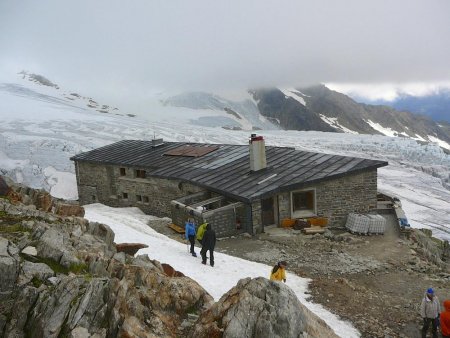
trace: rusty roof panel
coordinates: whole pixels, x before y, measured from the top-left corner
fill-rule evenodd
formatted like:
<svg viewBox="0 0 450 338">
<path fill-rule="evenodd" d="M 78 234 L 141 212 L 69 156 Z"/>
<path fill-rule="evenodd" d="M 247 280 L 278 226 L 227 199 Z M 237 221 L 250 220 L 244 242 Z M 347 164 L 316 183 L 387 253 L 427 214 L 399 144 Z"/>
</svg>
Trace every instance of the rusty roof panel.
<svg viewBox="0 0 450 338">
<path fill-rule="evenodd" d="M 218 149 L 220 147 L 218 146 L 208 146 L 210 145 L 200 146 L 185 145 L 172 149 L 164 153 L 164 155 L 171 156 L 177 156 L 196 157 L 200 157 Z"/>
</svg>

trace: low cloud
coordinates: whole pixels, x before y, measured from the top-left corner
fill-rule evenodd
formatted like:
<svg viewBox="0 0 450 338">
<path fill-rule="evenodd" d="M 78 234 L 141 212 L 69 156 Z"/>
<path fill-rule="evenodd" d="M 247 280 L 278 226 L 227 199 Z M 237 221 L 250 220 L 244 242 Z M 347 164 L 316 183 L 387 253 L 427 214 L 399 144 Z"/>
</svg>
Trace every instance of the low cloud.
<svg viewBox="0 0 450 338">
<path fill-rule="evenodd" d="M 254 1 L 160 1 L 138 0 L 127 2 L 113 0 L 64 2 L 53 0 L 25 1 L 3 0 L 0 5 L 0 68 L 18 72 L 23 69 L 43 74 L 59 84 L 104 96 L 141 97 L 162 90 L 191 90 L 240 89 L 265 86 L 296 86 L 321 82 L 346 83 L 380 83 L 441 82 L 450 80 L 450 28 L 450 1 L 389 0 L 371 1 Z"/>
</svg>

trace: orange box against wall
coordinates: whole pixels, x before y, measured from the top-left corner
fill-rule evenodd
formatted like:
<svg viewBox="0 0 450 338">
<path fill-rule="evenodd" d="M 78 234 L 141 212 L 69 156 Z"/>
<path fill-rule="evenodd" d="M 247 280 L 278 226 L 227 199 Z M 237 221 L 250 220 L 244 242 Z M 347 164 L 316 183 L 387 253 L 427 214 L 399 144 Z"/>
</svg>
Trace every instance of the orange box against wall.
<svg viewBox="0 0 450 338">
<path fill-rule="evenodd" d="M 281 223 L 281 227 L 291 227 L 295 224 L 296 220 L 294 219 L 282 219 Z"/>
<path fill-rule="evenodd" d="M 327 226 L 328 222 L 328 219 L 324 217 L 312 217 L 314 218 L 309 218 L 307 219 L 313 227 L 314 226 L 319 226 L 323 227 Z"/>
</svg>

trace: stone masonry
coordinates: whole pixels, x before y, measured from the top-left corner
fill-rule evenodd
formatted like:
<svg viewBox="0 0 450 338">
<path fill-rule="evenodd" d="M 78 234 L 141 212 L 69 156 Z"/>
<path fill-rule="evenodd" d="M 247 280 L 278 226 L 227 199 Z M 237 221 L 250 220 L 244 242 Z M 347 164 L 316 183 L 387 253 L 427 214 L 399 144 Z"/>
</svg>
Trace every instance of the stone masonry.
<svg viewBox="0 0 450 338">
<path fill-rule="evenodd" d="M 146 213 L 158 216 L 171 216 L 171 201 L 186 196 L 205 190 L 192 184 L 179 181 L 152 177 L 147 172 L 144 178 L 139 178 L 138 170 L 149 170 L 144 168 L 93 164 L 86 162 L 75 162 L 80 205 L 99 202 L 115 207 L 124 207 L 133 206 L 138 207 Z M 303 187 L 302 189 L 315 189 L 315 196 L 316 216 L 328 217 L 329 226 L 340 226 L 344 225 L 348 213 L 353 212 L 365 213 L 376 207 L 377 197 L 377 169 L 323 181 L 310 186 Z M 261 220 L 261 200 L 256 200 L 246 207 L 231 211 L 225 210 L 217 221 L 218 230 L 223 236 L 241 232 L 236 230 L 242 230 L 254 234 L 262 231 Z M 277 195 L 278 207 L 278 219 L 291 218 L 291 192 L 284 192 Z M 242 229 L 237 229 L 237 219 L 239 220 Z"/>
<path fill-rule="evenodd" d="M 151 177 L 143 178 L 139 178 L 135 177 L 135 173 L 139 168 L 133 168 L 120 166 L 104 165 L 98 165 L 85 162 L 75 162 L 80 205 L 98 202 L 115 207 L 128 207 L 132 206 L 140 208 L 143 212 L 161 217 L 165 216 L 170 217 L 170 201 L 195 192 L 201 191 L 202 189 L 191 184 L 178 181 Z M 125 168 L 125 175 L 121 175 L 121 168 Z"/>
<path fill-rule="evenodd" d="M 329 226 L 344 226 L 347 216 L 349 212 L 365 213 L 372 209 L 376 208 L 377 202 L 377 169 L 353 175 L 349 175 L 336 179 L 320 182 L 313 186 L 303 188 L 306 189 L 315 189 L 316 193 L 316 216 L 327 217 L 329 222 Z M 290 192 L 278 194 L 279 216 L 280 220 L 284 218 L 291 218 Z"/>
</svg>

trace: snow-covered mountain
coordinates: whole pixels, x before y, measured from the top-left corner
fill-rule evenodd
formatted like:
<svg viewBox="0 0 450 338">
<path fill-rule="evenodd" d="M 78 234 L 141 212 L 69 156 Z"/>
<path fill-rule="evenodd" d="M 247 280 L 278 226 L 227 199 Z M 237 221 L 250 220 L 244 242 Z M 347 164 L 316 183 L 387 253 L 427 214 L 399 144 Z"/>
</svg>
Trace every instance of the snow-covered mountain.
<svg viewBox="0 0 450 338">
<path fill-rule="evenodd" d="M 169 97 L 161 102 L 166 106 L 180 107 L 189 108 L 195 110 L 209 110 L 219 112 L 221 116 L 204 116 L 191 121 L 193 124 L 212 127 L 222 127 L 226 129 L 243 130 L 270 129 L 282 129 L 278 125 L 271 122 L 259 112 L 257 105 L 249 93 L 243 93 L 242 97 L 237 100 L 230 100 L 215 94 L 200 92 L 189 92 Z"/>
<path fill-rule="evenodd" d="M 219 111 L 215 109 L 202 109 L 169 107 L 165 110 L 155 109 L 147 119 L 128 116 L 120 111 L 113 113 L 104 113 L 88 106 L 85 100 L 64 98 L 63 90 L 20 78 L 15 82 L 0 82 L 0 173 L 33 187 L 43 187 L 57 197 L 76 199 L 77 195 L 73 163 L 69 159 L 72 155 L 124 139 L 151 139 L 155 137 L 171 141 L 240 144 L 247 144 L 250 132 L 246 130 L 234 130 L 217 127 L 186 125 L 186 121 L 193 120 L 192 116 L 207 116 Z M 298 149 L 370 158 L 389 161 L 389 166 L 379 169 L 379 190 L 401 198 L 410 223 L 415 227 L 433 228 L 437 236 L 450 239 L 449 221 L 450 217 L 450 155 L 435 143 L 419 142 L 411 138 L 331 132 L 267 130 L 258 132 L 264 135 L 268 145 L 294 147 Z M 302 92 L 307 105 L 309 94 Z M 218 99 L 219 108 L 223 102 Z M 233 111 L 239 109 L 233 106 Z M 168 118 L 169 110 L 172 115 Z"/>
<path fill-rule="evenodd" d="M 399 111 L 387 106 L 363 104 L 357 102 L 345 95 L 329 89 L 323 85 L 297 89 L 293 88 L 284 89 L 278 88 L 253 90 L 254 97 L 258 104 L 259 111 L 266 117 L 279 121 L 280 126 L 284 129 L 299 130 L 308 130 L 331 131 L 347 133 L 370 134 L 378 134 L 396 137 L 404 137 L 426 142 L 435 142 L 445 149 L 450 150 L 450 124 L 446 122 L 437 123 L 430 118 L 405 111 Z"/>
</svg>

